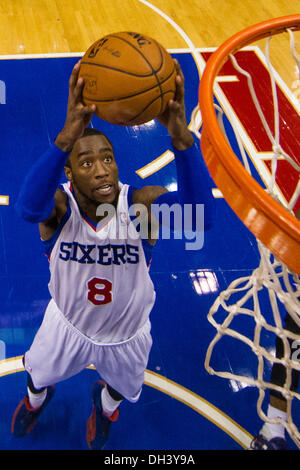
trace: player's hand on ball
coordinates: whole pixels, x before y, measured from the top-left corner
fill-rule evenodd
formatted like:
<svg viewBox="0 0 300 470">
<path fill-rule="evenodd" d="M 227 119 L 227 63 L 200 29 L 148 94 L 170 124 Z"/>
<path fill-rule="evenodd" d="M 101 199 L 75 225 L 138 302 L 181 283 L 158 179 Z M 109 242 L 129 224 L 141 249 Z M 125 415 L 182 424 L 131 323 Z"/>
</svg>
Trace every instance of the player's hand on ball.
<svg viewBox="0 0 300 470">
<path fill-rule="evenodd" d="M 84 84 L 84 80 L 82 77 L 78 78 L 78 76 L 80 65 L 80 60 L 74 67 L 69 80 L 69 92 L 66 121 L 63 128 L 56 138 L 55 143 L 58 147 L 65 151 L 69 151 L 73 146 L 76 140 L 82 136 L 85 129 L 88 125 L 96 108 L 94 104 L 87 106 L 83 104 L 82 97 L 82 92 Z"/>
<path fill-rule="evenodd" d="M 180 150 L 190 147 L 193 143 L 193 137 L 188 128 L 186 117 L 185 100 L 184 75 L 178 62 L 175 58 L 174 60 L 177 73 L 176 80 L 176 90 L 174 99 L 170 100 L 164 113 L 159 116 L 157 120 L 168 129 L 168 132 L 172 140 L 173 145 Z"/>
</svg>

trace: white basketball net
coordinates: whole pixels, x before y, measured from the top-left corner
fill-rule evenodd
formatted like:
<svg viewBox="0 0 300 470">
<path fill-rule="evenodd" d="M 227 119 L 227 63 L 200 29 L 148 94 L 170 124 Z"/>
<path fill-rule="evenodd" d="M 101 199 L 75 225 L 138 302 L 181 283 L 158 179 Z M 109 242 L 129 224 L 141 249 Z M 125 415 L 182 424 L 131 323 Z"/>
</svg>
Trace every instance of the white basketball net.
<svg viewBox="0 0 300 470">
<path fill-rule="evenodd" d="M 218 331 L 208 347 L 205 362 L 205 367 L 208 372 L 241 384 L 257 387 L 259 392 L 257 407 L 258 414 L 261 419 L 267 422 L 283 424 L 297 446 L 300 447 L 300 433 L 292 418 L 292 404 L 294 399 L 300 400 L 300 394 L 290 389 L 291 385 L 292 369 L 300 371 L 300 337 L 285 329 L 284 318 L 287 312 L 298 326 L 300 326 L 300 278 L 272 255 L 270 251 L 257 240 L 260 257 L 260 264 L 248 277 L 244 277 L 234 280 L 225 291 L 221 293 L 212 306 L 208 314 L 208 320 Z M 270 37 L 267 41 L 266 50 L 266 58 L 271 79 L 274 109 L 274 133 L 269 127 L 255 93 L 251 75 L 240 67 L 235 57 L 231 55 L 230 58 L 236 70 L 246 76 L 251 95 L 266 133 L 272 143 L 273 153 L 271 169 L 272 175 L 266 191 L 279 203 L 275 180 L 278 159 L 285 159 L 300 173 L 300 167 L 295 162 L 280 146 L 279 113 L 275 79 L 269 57 L 269 49 Z M 232 370 L 228 371 L 215 370 L 211 364 L 213 357 L 218 360 L 217 352 L 213 351 L 220 340 L 224 341 L 226 337 L 231 337 L 230 341 L 241 341 L 250 348 L 258 363 L 256 376 L 252 377 L 236 374 Z M 268 418 L 262 408 L 266 389 L 276 390 L 284 396 L 287 402 L 287 423 L 280 418 L 272 419 Z M 286 369 L 286 380 L 283 387 L 270 383 L 270 368 L 276 362 L 282 364 Z M 239 332 L 235 324 L 238 317 L 243 317 L 240 323 L 251 322 L 253 327 L 251 337 L 246 336 L 243 331 Z M 292 214 L 300 193 L 300 181 L 289 203 L 280 202 Z M 276 359 L 275 354 L 275 339 L 277 335 L 282 339 L 284 346 L 284 355 L 282 359 Z M 291 53 L 296 62 L 300 78 L 300 62 L 296 54 L 294 36 L 291 30 L 287 30 L 290 36 L 290 47 Z M 245 168 L 251 173 L 246 154 L 239 136 L 236 135 Z M 266 346 L 262 344 L 266 335 L 274 337 L 273 346 Z M 292 351 L 287 338 L 292 340 Z M 269 370 L 265 367 L 268 362 Z"/>
</svg>

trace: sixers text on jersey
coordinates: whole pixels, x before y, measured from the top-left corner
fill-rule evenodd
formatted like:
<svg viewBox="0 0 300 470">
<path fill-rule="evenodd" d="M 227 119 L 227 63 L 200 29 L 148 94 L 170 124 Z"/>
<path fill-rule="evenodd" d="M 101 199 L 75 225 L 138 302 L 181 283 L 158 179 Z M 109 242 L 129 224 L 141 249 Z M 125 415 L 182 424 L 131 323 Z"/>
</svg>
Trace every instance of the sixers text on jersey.
<svg viewBox="0 0 300 470">
<path fill-rule="evenodd" d="M 117 245 L 113 244 L 99 245 L 84 245 L 75 241 L 71 242 L 60 242 L 60 250 L 59 259 L 66 261 L 74 261 L 83 264 L 91 264 L 112 265 L 110 264 L 118 265 L 127 263 L 136 264 L 139 262 L 139 248 L 140 247 L 128 244 Z"/>
</svg>

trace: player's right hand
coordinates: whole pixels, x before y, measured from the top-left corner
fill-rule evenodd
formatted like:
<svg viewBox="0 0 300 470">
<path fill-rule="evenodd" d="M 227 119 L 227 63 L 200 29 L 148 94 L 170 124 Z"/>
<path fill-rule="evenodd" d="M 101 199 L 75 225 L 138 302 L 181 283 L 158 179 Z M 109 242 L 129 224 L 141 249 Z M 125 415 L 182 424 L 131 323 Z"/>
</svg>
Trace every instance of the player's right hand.
<svg viewBox="0 0 300 470">
<path fill-rule="evenodd" d="M 63 128 L 56 138 L 55 143 L 60 149 L 66 152 L 72 149 L 76 141 L 82 136 L 85 129 L 91 121 L 92 116 L 96 109 L 96 105 L 90 105 L 88 106 L 84 105 L 82 98 L 82 93 L 84 85 L 84 80 L 82 77 L 78 78 L 81 61 L 78 61 L 74 67 L 69 80 L 69 92 L 66 121 Z"/>
</svg>

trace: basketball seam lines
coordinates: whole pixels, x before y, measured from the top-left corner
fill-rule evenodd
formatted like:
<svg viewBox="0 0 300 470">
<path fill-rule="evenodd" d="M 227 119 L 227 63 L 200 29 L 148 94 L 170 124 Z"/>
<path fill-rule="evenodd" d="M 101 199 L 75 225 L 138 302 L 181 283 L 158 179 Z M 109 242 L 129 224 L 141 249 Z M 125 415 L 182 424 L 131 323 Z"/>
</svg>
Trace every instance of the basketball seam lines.
<svg viewBox="0 0 300 470">
<path fill-rule="evenodd" d="M 140 75 L 130 72 L 113 67 L 101 64 L 94 63 L 85 61 L 82 61 L 81 64 L 88 65 L 90 65 L 105 68 L 112 70 L 129 75 L 141 78 L 145 78 L 153 76 L 153 73 L 150 73 L 146 75 Z"/>
<path fill-rule="evenodd" d="M 128 98 L 131 98 L 147 92 L 151 90 L 157 86 L 158 85 L 155 85 L 151 87 L 132 95 L 128 95 L 124 97 L 118 97 L 118 101 L 124 100 Z M 96 102 L 111 102 L 117 100 L 113 98 L 110 99 L 100 100 L 89 98 L 83 95 L 83 98 L 86 100 Z M 164 80 L 159 83 L 162 84 L 163 84 L 171 77 L 174 72 L 174 67 L 171 73 Z M 166 92 L 162 92 L 161 94 L 165 94 Z M 169 91 L 171 91 L 172 90 L 167 90 L 167 92 Z M 159 98 L 159 97 L 160 96 L 156 97 Z M 97 65 L 99 64 L 94 64 Z"/>
<path fill-rule="evenodd" d="M 148 103 L 146 107 L 141 110 L 138 114 L 126 122 L 128 122 L 129 123 L 134 120 L 138 117 L 152 104 L 156 101 L 156 100 L 161 98 L 161 96 L 159 96 L 155 98 L 150 102 Z M 172 90 L 168 90 L 164 92 L 163 91 L 162 96 L 168 93 L 172 92 Z M 92 101 L 94 100 L 88 99 L 86 100 L 88 101 Z M 121 122 L 120 124 L 122 124 Z"/>
<path fill-rule="evenodd" d="M 147 62 L 155 76 L 156 76 L 156 73 L 159 72 L 163 64 L 163 55 L 160 46 L 157 42 L 153 40 L 154 43 L 158 48 L 161 58 L 161 64 L 157 71 L 155 71 L 152 65 L 144 54 L 134 45 L 128 41 L 124 38 L 118 36 L 112 35 L 109 36 L 112 37 L 113 37 L 121 40 L 126 43 L 137 51 L 144 59 Z"/>
<path fill-rule="evenodd" d="M 154 42 L 158 47 L 161 57 L 161 64 L 159 69 L 158 69 L 156 73 L 151 64 L 142 52 L 138 49 L 135 46 L 125 39 L 116 35 L 110 35 L 110 37 L 113 37 L 118 39 L 124 42 L 136 50 L 143 58 L 150 67 L 152 71 L 152 75 L 154 74 L 156 81 L 161 93 L 160 94 L 161 104 L 160 108 L 160 112 L 161 112 L 163 103 L 162 96 L 162 90 L 158 79 L 156 74 L 161 68 L 163 64 L 163 57 L 161 49 L 158 43 L 155 40 Z"/>
<path fill-rule="evenodd" d="M 154 99 L 149 103 L 148 103 L 146 107 L 135 116 L 129 120 L 128 119 L 128 123 L 129 123 L 134 120 L 138 117 L 153 103 L 158 99 L 161 98 L 161 103 L 162 101 L 162 96 L 170 92 L 172 90 L 167 90 L 169 91 L 162 92 L 162 94 L 158 97 Z"/>
</svg>

